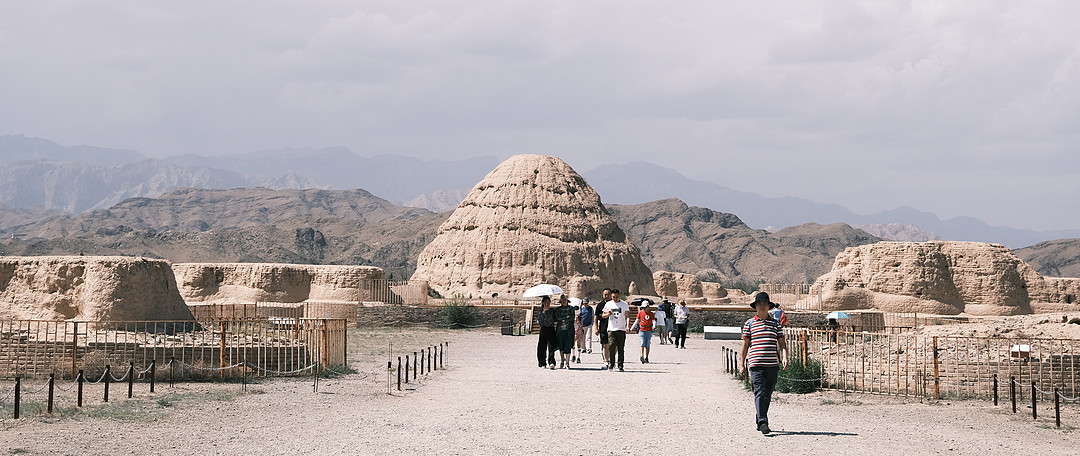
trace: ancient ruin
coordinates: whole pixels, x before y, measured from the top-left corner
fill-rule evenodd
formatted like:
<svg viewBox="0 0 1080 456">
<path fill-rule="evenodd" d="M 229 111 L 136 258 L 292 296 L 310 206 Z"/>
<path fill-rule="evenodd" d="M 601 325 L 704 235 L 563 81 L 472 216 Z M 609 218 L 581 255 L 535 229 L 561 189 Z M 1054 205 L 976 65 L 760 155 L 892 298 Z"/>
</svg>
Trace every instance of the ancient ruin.
<svg viewBox="0 0 1080 456">
<path fill-rule="evenodd" d="M 874 309 L 890 312 L 912 312 L 947 315 L 964 314 L 977 316 L 1008 315 L 1080 310 L 1080 279 L 1048 278 L 1041 276 L 1003 245 L 973 242 L 932 241 L 928 242 L 884 242 L 848 248 L 837 256 L 831 271 L 816 280 L 814 287 L 821 290 L 824 310 Z"/>
<path fill-rule="evenodd" d="M 632 282 L 639 294 L 654 294 L 652 274 L 641 260 L 639 250 L 631 243 L 601 202 L 600 197 L 577 172 L 556 156 L 518 155 L 503 162 L 478 183 L 438 231 L 438 235 L 421 253 L 413 280 L 427 280 L 432 288 L 443 295 L 487 296 L 495 292 L 505 296 L 519 295 L 531 285 L 554 282 L 578 297 L 597 294 L 604 286 L 629 290 Z"/>
<path fill-rule="evenodd" d="M 372 280 L 384 279 L 382 268 L 363 266 L 312 265 L 257 263 L 179 263 L 173 265 L 181 295 L 188 303 L 247 303 L 262 302 L 299 303 L 307 301 L 333 301 L 356 302 L 362 300 L 364 290 L 372 287 Z"/>
<path fill-rule="evenodd" d="M 56 256 L 35 257 L 0 257 L 0 302 L 5 303 L 0 309 L 0 318 L 19 319 L 109 321 L 190 320 L 192 316 L 178 290 L 169 261 L 132 257 Z"/>
</svg>

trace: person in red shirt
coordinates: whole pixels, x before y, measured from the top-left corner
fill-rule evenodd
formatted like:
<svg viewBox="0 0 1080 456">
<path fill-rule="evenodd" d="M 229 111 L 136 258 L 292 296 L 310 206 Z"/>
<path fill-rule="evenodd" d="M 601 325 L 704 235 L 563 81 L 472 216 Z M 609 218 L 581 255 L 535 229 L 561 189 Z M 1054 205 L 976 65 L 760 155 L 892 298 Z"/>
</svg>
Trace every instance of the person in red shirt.
<svg viewBox="0 0 1080 456">
<path fill-rule="evenodd" d="M 771 317 L 769 311 L 777 305 L 772 303 L 768 294 L 760 291 L 750 305 L 757 313 L 744 324 L 742 332 L 743 341 L 741 353 L 742 367 L 741 372 L 744 377 L 749 373 L 755 397 L 756 421 L 757 430 L 764 434 L 770 433 L 768 414 L 772 395 L 781 367 L 786 365 L 787 348 L 782 325 Z"/>
<path fill-rule="evenodd" d="M 655 311 L 651 306 L 651 300 L 643 299 L 640 303 L 641 309 L 638 313 L 634 326 L 638 328 L 641 348 L 641 352 L 640 357 L 641 363 L 649 363 L 649 355 L 651 347 L 651 340 L 653 328 L 655 321 Z"/>
</svg>

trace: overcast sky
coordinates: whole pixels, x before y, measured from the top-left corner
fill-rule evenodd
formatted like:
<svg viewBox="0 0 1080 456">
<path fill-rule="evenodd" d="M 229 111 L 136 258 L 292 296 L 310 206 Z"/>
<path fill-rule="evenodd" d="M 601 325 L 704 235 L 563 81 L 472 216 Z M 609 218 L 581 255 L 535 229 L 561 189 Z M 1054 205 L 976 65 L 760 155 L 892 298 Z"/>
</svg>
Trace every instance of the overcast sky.
<svg viewBox="0 0 1080 456">
<path fill-rule="evenodd" d="M 971 215 L 992 224 L 1034 229 L 1080 229 L 1080 25 L 1080 3 L 1072 0 L 1023 2 L 979 0 L 850 2 L 833 0 L 717 1 L 394 0 L 390 1 L 0 1 L 0 134 L 23 134 L 63 143 L 134 149 L 154 157 L 192 152 L 207 155 L 289 147 L 346 146 L 361 155 L 405 154 L 427 159 L 532 153 L 560 156 L 581 172 L 602 164 L 641 160 L 673 168 L 690 177 L 769 196 L 798 196 L 867 213 L 908 205 L 946 218 Z"/>
</svg>

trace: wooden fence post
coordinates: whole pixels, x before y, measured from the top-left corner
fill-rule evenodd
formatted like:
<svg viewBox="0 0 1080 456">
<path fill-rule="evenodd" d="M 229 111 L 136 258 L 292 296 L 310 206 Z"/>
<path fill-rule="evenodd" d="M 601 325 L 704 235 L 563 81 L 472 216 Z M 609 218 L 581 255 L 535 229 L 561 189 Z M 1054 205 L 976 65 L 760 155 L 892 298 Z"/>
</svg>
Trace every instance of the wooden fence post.
<svg viewBox="0 0 1080 456">
<path fill-rule="evenodd" d="M 1055 416 L 1056 426 L 1060 428 L 1061 427 L 1060 418 L 1060 398 L 1059 389 L 1055 387 L 1054 392 Z"/>
<path fill-rule="evenodd" d="M 1031 394 L 1032 406 L 1032 415 L 1033 419 L 1037 420 L 1037 391 L 1036 384 L 1033 380 L 1031 384 L 1031 388 L 1032 396 Z"/>
<path fill-rule="evenodd" d="M 73 322 L 72 358 L 71 360 L 72 374 L 73 378 L 76 374 L 77 368 L 77 360 L 78 344 L 77 340 L 78 336 L 78 321 Z"/>
<path fill-rule="evenodd" d="M 1017 408 L 1016 391 L 1016 384 L 1014 376 L 1010 376 L 1010 392 L 1012 409 L 1012 413 L 1016 413 Z"/>
<path fill-rule="evenodd" d="M 225 374 L 224 369 L 226 365 L 226 333 L 227 323 L 224 321 L 220 321 L 220 332 L 221 334 L 220 339 L 219 362 L 219 376 L 223 378 Z"/>
<path fill-rule="evenodd" d="M 933 361 L 934 365 L 935 399 L 940 400 L 940 377 L 939 368 L 938 345 L 938 337 L 934 335 L 933 340 Z"/>
</svg>

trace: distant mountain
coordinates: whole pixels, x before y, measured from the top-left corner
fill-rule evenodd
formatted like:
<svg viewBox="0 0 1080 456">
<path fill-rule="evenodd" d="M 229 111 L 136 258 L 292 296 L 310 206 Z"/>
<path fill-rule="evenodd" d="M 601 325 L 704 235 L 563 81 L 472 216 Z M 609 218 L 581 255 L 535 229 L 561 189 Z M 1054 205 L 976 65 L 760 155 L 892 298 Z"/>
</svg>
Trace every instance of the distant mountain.
<svg viewBox="0 0 1080 456">
<path fill-rule="evenodd" d="M 404 206 L 414 207 L 427 209 L 436 212 L 442 212 L 455 209 L 465 198 L 468 194 L 470 190 L 464 189 L 459 190 L 440 190 L 427 194 L 422 195 L 412 200 L 403 203 Z"/>
<path fill-rule="evenodd" d="M 136 151 L 104 148 L 89 146 L 63 146 L 54 142 L 39 138 L 33 138 L 20 135 L 0 135 L 0 164 L 5 166 L 22 161 L 74 161 L 99 165 L 105 167 L 115 166 L 137 162 L 147 158 Z"/>
<path fill-rule="evenodd" d="M 925 230 L 915 225 L 895 223 L 888 223 L 884 224 L 863 224 L 853 225 L 854 228 L 860 229 L 870 234 L 885 240 L 911 242 L 923 242 L 946 239 L 934 233 Z"/>
<path fill-rule="evenodd" d="M 458 191 L 471 188 L 499 163 L 495 156 L 479 157 L 460 160 L 424 160 L 396 155 L 360 156 L 343 147 L 270 150 L 219 157 L 206 157 L 195 155 L 186 155 L 166 158 L 167 162 L 186 167 L 211 167 L 241 173 L 263 176 L 277 176 L 294 173 L 336 189 L 363 188 L 398 205 L 438 191 Z"/>
<path fill-rule="evenodd" d="M 1013 251 L 1016 255 L 1030 265 L 1041 274 L 1052 277 L 1069 277 L 1073 278 L 1080 277 L 1080 239 L 1062 239 L 1041 243 Z"/>
<path fill-rule="evenodd" d="M 1050 231 L 1041 232 L 1003 227 L 993 227 L 975 218 L 963 217 L 942 220 L 934 214 L 904 207 L 868 215 L 858 215 L 839 205 L 817 203 L 807 199 L 791 197 L 773 198 L 735 190 L 710 182 L 690 179 L 671 169 L 644 162 L 633 162 L 619 165 L 605 165 L 582 174 L 590 184 L 602 197 L 605 203 L 634 204 L 666 198 L 678 198 L 688 204 L 736 214 L 752 227 L 785 227 L 807 223 L 830 224 L 839 222 L 851 225 L 887 224 L 914 225 L 923 231 L 930 232 L 949 240 L 999 243 L 1015 248 L 1055 239 L 1080 237 L 1080 230 Z"/>
</svg>

